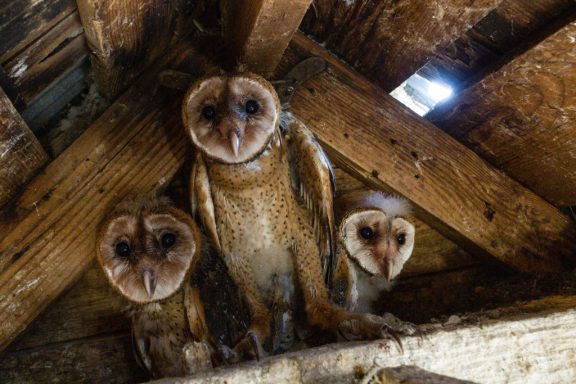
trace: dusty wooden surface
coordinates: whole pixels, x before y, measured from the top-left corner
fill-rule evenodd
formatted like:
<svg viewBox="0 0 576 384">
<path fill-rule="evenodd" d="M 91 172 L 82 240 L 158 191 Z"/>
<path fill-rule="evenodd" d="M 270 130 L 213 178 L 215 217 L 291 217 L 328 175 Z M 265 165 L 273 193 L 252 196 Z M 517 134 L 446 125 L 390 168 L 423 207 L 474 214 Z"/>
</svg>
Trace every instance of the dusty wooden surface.
<svg viewBox="0 0 576 384">
<path fill-rule="evenodd" d="M 249 70 L 267 77 L 272 74 L 299 25 L 312 0 L 297 0 L 293 1 L 273 0 L 257 0 L 245 1 L 227 0 L 222 2 L 221 10 L 223 18 L 223 25 L 227 46 L 230 51 L 229 60 L 243 70 Z"/>
<path fill-rule="evenodd" d="M 266 359 L 259 363 L 250 363 L 219 370 L 212 374 L 199 375 L 185 379 L 165 379 L 154 382 L 159 384 L 176 383 L 185 384 L 234 382 L 289 383 L 352 383 L 379 368 L 412 365 L 439 374 L 480 383 L 513 383 L 540 382 L 571 383 L 576 375 L 575 352 L 573 340 L 576 336 L 576 296 L 561 297 L 557 296 L 537 301 L 463 317 L 444 323 L 431 324 L 425 336 L 402 337 L 403 351 L 391 340 L 381 340 L 365 343 L 352 343 L 336 344 Z"/>
<path fill-rule="evenodd" d="M 42 167 L 47 163 L 48 157 L 39 142 L 18 113 L 5 93 L 0 89 L 0 158 L 1 162 L 0 171 L 0 207 L 7 203 L 32 176 L 39 172 Z"/>
<path fill-rule="evenodd" d="M 472 27 L 488 13 L 499 5 L 502 0 L 443 0 L 430 2 L 426 0 L 410 1 L 406 0 L 393 2 L 365 0 L 354 1 L 338 0 L 316 0 L 306 16 L 302 27 L 303 31 L 314 36 L 319 42 L 325 42 L 327 48 L 340 56 L 362 73 L 388 92 L 394 89 L 426 63 L 439 49 L 455 40 Z"/>
<path fill-rule="evenodd" d="M 0 232 L 4 234 L 0 242 L 0 350 L 4 348 L 36 318 L 55 298 L 80 277 L 92 259 L 96 227 L 109 207 L 129 192 L 154 190 L 164 187 L 189 154 L 189 141 L 184 135 L 180 118 L 180 99 L 171 92 L 157 86 L 155 72 L 151 72 L 108 109 L 78 140 L 46 168 L 44 172 L 33 180 L 12 204 L 6 207 L 0 225 Z M 185 46 L 178 46 L 167 55 L 164 64 L 173 68 L 179 65 L 206 67 L 201 58 Z"/>
<path fill-rule="evenodd" d="M 415 366 L 398 366 L 400 367 L 378 369 L 371 377 L 369 372 L 365 377 L 370 377 L 373 379 L 368 383 L 373 384 L 475 384 L 469 381 L 464 381 L 427 371 Z"/>
<path fill-rule="evenodd" d="M 88 56 L 88 51 L 78 13 L 75 11 L 64 18 L 51 29 L 46 31 L 36 40 L 6 62 L 3 66 L 18 89 L 24 101 L 28 104 L 43 91 L 62 76 L 73 69 Z M 1 30 L 0 35 L 4 36 Z"/>
<path fill-rule="evenodd" d="M 576 96 L 576 20 L 536 46 L 461 94 L 455 101 L 435 111 L 431 117 L 434 123 L 455 137 L 496 166 L 502 169 L 546 199 L 558 205 L 576 205 Z"/>
<path fill-rule="evenodd" d="M 418 215 L 431 226 L 441 231 L 466 249 L 483 254 L 489 254 L 521 271 L 557 271 L 575 262 L 576 230 L 573 223 L 553 206 L 485 162 L 473 152 L 436 127 L 408 111 L 389 95 L 339 62 L 324 49 L 300 34 L 296 34 L 282 64 L 283 70 L 306 57 L 319 54 L 330 64 L 329 70 L 313 79 L 297 92 L 292 102 L 292 111 L 312 129 L 335 163 L 374 186 L 408 197 L 419 211 Z"/>
<path fill-rule="evenodd" d="M 90 49 L 92 54 L 91 59 L 96 78 L 101 90 L 112 98 L 116 96 L 140 74 L 142 70 L 161 56 L 164 51 L 180 37 L 188 32 L 193 27 L 191 13 L 193 9 L 188 0 L 147 0 L 143 1 L 135 0 L 120 1 L 104 0 L 77 0 L 78 7 Z"/>
</svg>

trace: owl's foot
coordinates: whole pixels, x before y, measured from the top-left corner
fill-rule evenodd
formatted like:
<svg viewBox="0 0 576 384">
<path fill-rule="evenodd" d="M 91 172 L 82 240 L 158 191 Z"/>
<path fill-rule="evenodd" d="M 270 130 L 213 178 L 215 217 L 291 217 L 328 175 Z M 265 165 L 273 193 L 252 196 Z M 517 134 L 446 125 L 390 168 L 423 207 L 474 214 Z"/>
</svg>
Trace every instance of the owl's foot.
<svg viewBox="0 0 576 384">
<path fill-rule="evenodd" d="M 353 315 L 342 321 L 338 325 L 338 329 L 342 335 L 344 337 L 349 340 L 368 339 L 374 339 L 390 337 L 394 339 L 401 348 L 401 342 L 396 331 L 393 326 L 390 325 L 384 317 L 371 314 L 353 314 Z"/>
<path fill-rule="evenodd" d="M 249 330 L 246 334 L 244 338 L 235 346 L 234 351 L 237 355 L 251 359 L 255 359 L 259 361 L 268 355 L 262 346 L 261 340 L 264 340 L 264 337 L 258 336 L 258 332 L 254 330 Z"/>
<path fill-rule="evenodd" d="M 193 374 L 210 370 L 213 368 L 211 360 L 211 352 L 209 347 L 206 343 L 198 342 L 191 342 L 186 344 L 183 348 L 184 359 L 185 363 L 185 369 L 186 375 L 191 375 Z"/>
<path fill-rule="evenodd" d="M 416 325 L 409 322 L 403 321 L 398 318 L 390 313 L 384 313 L 381 317 L 385 320 L 389 327 L 397 333 L 403 335 L 409 336 L 414 335 L 419 332 L 418 328 Z"/>
</svg>

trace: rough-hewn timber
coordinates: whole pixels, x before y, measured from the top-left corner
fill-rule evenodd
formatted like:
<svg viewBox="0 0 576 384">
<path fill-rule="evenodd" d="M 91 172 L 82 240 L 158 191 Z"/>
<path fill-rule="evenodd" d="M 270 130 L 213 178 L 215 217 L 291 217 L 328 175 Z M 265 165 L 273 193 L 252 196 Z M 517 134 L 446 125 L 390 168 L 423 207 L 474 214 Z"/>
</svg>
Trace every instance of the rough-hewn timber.
<svg viewBox="0 0 576 384">
<path fill-rule="evenodd" d="M 547 271 L 560 270 L 566 264 L 573 264 L 576 247 L 576 230 L 573 223 L 553 206 L 485 162 L 472 151 L 429 123 L 407 110 L 383 91 L 339 62 L 324 49 L 300 34 L 296 34 L 285 57 L 284 68 L 312 55 L 320 55 L 331 65 L 327 72 L 309 81 L 306 86 L 299 90 L 292 102 L 292 109 L 315 133 L 335 162 L 370 185 L 406 196 L 420 209 L 419 216 L 434 228 L 439 228 L 459 244 L 473 251 L 482 251 L 522 271 Z"/>
<path fill-rule="evenodd" d="M 558 205 L 576 205 L 576 112 L 576 20 L 546 39 L 535 47 L 517 58 L 462 93 L 453 101 L 435 111 L 430 118 L 434 123 L 481 155 L 486 159 L 548 200 Z"/>
</svg>

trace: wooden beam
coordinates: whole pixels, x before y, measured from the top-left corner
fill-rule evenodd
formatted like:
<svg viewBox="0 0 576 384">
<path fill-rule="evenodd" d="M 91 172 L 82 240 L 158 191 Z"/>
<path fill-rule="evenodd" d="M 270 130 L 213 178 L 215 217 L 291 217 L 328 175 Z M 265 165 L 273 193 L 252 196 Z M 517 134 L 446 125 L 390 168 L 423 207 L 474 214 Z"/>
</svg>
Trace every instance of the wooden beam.
<svg viewBox="0 0 576 384">
<path fill-rule="evenodd" d="M 434 123 L 464 143 L 492 163 L 548 200 L 558 205 L 576 205 L 576 100 L 576 51 L 574 40 L 576 32 L 575 20 L 532 49 L 517 58 L 462 93 L 451 102 L 434 111 L 430 118 Z"/>
<path fill-rule="evenodd" d="M 41 311 L 77 279 L 93 259 L 96 228 L 111 205 L 130 192 L 155 190 L 164 187 L 189 154 L 189 140 L 185 137 L 180 118 L 180 98 L 164 88 L 158 88 L 155 72 L 150 72 L 120 98 L 65 151 L 31 182 L 17 200 L 6 210 L 0 223 L 0 233 L 4 234 L 0 241 L 0 351 L 4 348 L 36 318 Z M 180 45 L 173 48 L 157 69 L 169 64 L 171 69 L 210 68 L 202 57 L 185 45 Z"/>
<path fill-rule="evenodd" d="M 368 373 L 364 378 L 372 378 L 374 382 L 381 384 L 475 384 L 470 381 L 464 381 L 427 371 L 415 366 L 408 365 L 406 366 L 402 366 L 390 368 L 375 368 L 373 372 Z"/>
<path fill-rule="evenodd" d="M 424 337 L 418 336 L 402 337 L 403 350 L 399 349 L 393 340 L 381 340 L 365 343 L 345 343 L 310 349 L 278 356 L 256 363 L 234 366 L 187 378 L 157 380 L 152 383 L 206 384 L 228 382 L 271 382 L 316 383 L 353 382 L 382 368 L 404 365 L 415 365 L 438 374 L 475 382 L 501 383 L 544 382 L 570 383 L 576 375 L 576 366 L 574 362 L 574 339 L 576 335 L 576 296 L 561 297 L 557 296 L 483 313 L 457 317 L 446 323 L 429 324 Z"/>
<path fill-rule="evenodd" d="M 389 92 L 394 89 L 432 58 L 436 52 L 459 37 L 500 4 L 503 0 L 443 0 L 439 2 L 432 2 L 424 0 L 375 1 L 316 0 L 303 22 L 303 31 L 314 36 L 317 40 L 325 43 L 327 48 L 343 58 L 361 73 Z"/>
<path fill-rule="evenodd" d="M 372 186 L 402 195 L 411 200 L 419 211 L 418 216 L 433 227 L 439 229 L 467 250 L 487 254 L 522 271 L 557 271 L 568 265 L 574 265 L 576 252 L 576 230 L 573 223 L 553 206 L 485 162 L 473 152 L 436 127 L 409 111 L 386 93 L 341 63 L 324 49 L 301 34 L 297 34 L 285 56 L 284 70 L 306 57 L 317 55 L 325 59 L 330 67 L 327 72 L 307 82 L 306 86 L 299 89 L 292 102 L 292 111 L 312 129 L 334 161 Z"/>
<path fill-rule="evenodd" d="M 89 46 L 92 53 L 92 63 L 96 79 L 101 91 L 111 98 L 115 97 L 123 90 L 151 63 L 160 57 L 167 47 L 174 43 L 177 38 L 187 33 L 192 27 L 192 18 L 187 0 L 128 0 L 124 1 L 104 0 L 77 0 L 78 8 Z"/>
<path fill-rule="evenodd" d="M 227 45 L 230 52 L 228 58 L 233 66 L 241 70 L 247 70 L 258 73 L 266 77 L 272 74 L 278 64 L 294 33 L 298 28 L 303 17 L 312 0 L 294 0 L 290 1 L 278 0 L 252 0 L 248 1 L 226 0 L 222 4 L 223 23 Z"/>
<path fill-rule="evenodd" d="M 1 88 L 0 89 L 0 157 L 1 161 L 0 172 L 0 207 L 7 203 L 23 185 L 42 168 L 47 161 L 48 157 L 41 145 L 25 123 Z"/>
</svg>

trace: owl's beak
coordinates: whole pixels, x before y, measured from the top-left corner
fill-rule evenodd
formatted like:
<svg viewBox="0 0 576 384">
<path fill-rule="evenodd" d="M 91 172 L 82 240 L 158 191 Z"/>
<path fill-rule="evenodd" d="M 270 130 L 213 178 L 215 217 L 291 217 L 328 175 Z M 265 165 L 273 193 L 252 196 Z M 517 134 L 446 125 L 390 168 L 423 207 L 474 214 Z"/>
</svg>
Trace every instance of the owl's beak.
<svg viewBox="0 0 576 384">
<path fill-rule="evenodd" d="M 230 145 L 235 157 L 239 156 L 238 155 L 240 144 L 240 136 L 239 138 L 240 132 L 236 129 L 230 131 L 229 136 Z"/>
<path fill-rule="evenodd" d="M 386 251 L 383 258 L 382 259 L 382 268 L 383 276 L 386 278 L 387 282 L 391 282 L 394 276 L 393 277 L 394 267 L 394 253 L 393 249 L 389 246 L 386 250 Z"/>
<path fill-rule="evenodd" d="M 156 286 L 157 281 L 153 270 L 146 268 L 143 273 L 144 285 L 149 298 L 153 297 Z"/>
</svg>

